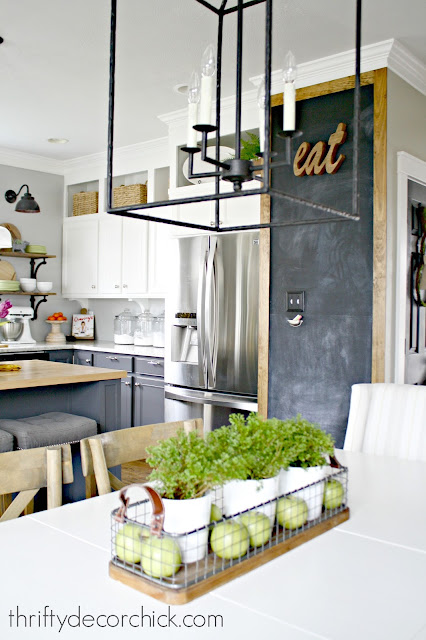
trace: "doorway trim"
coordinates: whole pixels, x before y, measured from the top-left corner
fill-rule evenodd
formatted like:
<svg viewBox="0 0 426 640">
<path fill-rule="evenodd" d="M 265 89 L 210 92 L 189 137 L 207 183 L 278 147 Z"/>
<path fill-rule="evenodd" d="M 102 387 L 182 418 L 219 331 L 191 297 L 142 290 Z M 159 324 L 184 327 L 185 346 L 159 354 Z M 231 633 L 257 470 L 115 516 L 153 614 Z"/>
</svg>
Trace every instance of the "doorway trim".
<svg viewBox="0 0 426 640">
<path fill-rule="evenodd" d="M 407 325 L 406 316 L 407 276 L 407 251 L 408 233 L 407 214 L 408 192 L 408 182 L 412 181 L 426 186 L 426 162 L 419 159 L 401 150 L 397 155 L 397 209 L 396 232 L 395 287 L 395 303 L 394 307 L 395 321 L 395 335 L 393 349 L 395 355 L 394 368 L 394 383 L 403 384 L 405 380 L 406 334 Z"/>
</svg>

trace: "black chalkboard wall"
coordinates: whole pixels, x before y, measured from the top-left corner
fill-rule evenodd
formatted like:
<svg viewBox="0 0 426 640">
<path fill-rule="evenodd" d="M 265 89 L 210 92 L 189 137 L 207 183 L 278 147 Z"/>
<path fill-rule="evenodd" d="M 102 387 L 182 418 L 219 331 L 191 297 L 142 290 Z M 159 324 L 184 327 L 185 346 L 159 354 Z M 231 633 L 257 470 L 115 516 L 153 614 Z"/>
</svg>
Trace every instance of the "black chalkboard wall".
<svg viewBox="0 0 426 640">
<path fill-rule="evenodd" d="M 351 384 L 371 381 L 373 244 L 372 226 L 373 218 L 373 86 L 366 86 L 361 89 L 361 166 L 360 187 L 361 221 L 329 223 L 320 225 L 271 229 L 271 276 L 268 414 L 282 419 L 299 414 L 319 424 L 334 436 L 338 447 L 343 445 L 349 409 Z M 272 171 L 273 185 L 305 198 L 351 211 L 352 168 L 353 150 L 353 91 L 345 91 L 297 102 L 297 126 L 304 133 L 294 144 L 293 157 L 300 143 L 307 140 L 313 145 L 320 140 L 327 141 L 340 122 L 347 124 L 348 139 L 338 150 L 347 157 L 338 173 L 330 175 L 295 177 L 292 166 Z M 327 216 L 306 207 L 296 205 L 274 196 L 271 202 L 271 221 Z M 305 291 L 304 322 L 300 328 L 292 328 L 286 320 L 297 315 L 286 311 L 286 291 Z M 272 116 L 272 131 L 282 128 L 282 107 L 275 107 Z M 282 151 L 285 144 L 273 136 L 275 150 Z"/>
</svg>

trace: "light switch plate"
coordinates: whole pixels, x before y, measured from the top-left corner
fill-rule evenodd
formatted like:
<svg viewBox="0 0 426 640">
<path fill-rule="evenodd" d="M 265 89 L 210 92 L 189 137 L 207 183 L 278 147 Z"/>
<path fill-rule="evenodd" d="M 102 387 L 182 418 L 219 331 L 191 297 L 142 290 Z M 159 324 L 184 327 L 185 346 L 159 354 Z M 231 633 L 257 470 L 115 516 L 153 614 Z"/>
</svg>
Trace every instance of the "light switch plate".
<svg viewBox="0 0 426 640">
<path fill-rule="evenodd" d="M 286 292 L 286 296 L 287 310 L 289 312 L 297 311 L 302 312 L 304 311 L 304 303 L 305 291 L 300 291 L 298 292 Z"/>
</svg>

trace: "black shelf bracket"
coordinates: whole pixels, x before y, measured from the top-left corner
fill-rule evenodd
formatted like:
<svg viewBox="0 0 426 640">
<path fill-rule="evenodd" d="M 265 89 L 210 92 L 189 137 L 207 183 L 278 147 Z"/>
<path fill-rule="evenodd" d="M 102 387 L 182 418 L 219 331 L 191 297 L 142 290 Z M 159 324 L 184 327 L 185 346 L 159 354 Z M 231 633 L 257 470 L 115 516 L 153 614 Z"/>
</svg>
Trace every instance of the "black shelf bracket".
<svg viewBox="0 0 426 640">
<path fill-rule="evenodd" d="M 30 260 L 30 273 L 31 273 L 30 277 L 32 278 L 36 278 L 37 273 L 40 266 L 47 264 L 46 260 L 45 258 L 41 258 L 41 262 L 36 266 L 35 265 L 35 261 L 40 258 L 32 258 Z"/>
<path fill-rule="evenodd" d="M 30 319 L 32 320 L 36 320 L 37 318 L 38 312 L 38 308 L 42 303 L 47 301 L 47 296 L 43 296 L 43 298 L 39 300 L 36 305 L 35 296 L 31 294 L 30 299 L 30 304 L 34 312 L 34 317 Z"/>
</svg>

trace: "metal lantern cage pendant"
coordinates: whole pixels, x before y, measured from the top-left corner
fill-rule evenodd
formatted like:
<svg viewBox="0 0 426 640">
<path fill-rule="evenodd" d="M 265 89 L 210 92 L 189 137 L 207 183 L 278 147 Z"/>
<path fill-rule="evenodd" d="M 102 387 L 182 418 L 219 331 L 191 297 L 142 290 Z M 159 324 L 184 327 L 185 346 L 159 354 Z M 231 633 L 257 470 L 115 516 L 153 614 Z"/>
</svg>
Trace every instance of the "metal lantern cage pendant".
<svg viewBox="0 0 426 640">
<path fill-rule="evenodd" d="M 116 42 L 117 0 L 111 0 L 110 78 L 109 83 L 108 144 L 107 213 L 197 229 L 218 232 L 324 223 L 350 220 L 359 221 L 359 149 L 360 103 L 361 0 L 356 0 L 355 86 L 354 91 L 352 212 L 345 211 L 301 198 L 271 186 L 271 170 L 290 164 L 292 140 L 302 132 L 296 131 L 282 131 L 278 135 L 286 139 L 284 159 L 272 153 L 270 140 L 272 33 L 272 0 L 237 0 L 231 7 L 232 1 L 222 0 L 219 8 L 205 0 L 194 0 L 216 15 L 218 21 L 216 63 L 216 124 L 197 123 L 193 128 L 202 134 L 201 146 L 186 146 L 181 149 L 189 155 L 189 179 L 214 177 L 215 190 L 212 194 L 119 207 L 112 207 L 113 152 Z M 264 41 L 265 63 L 264 83 L 265 91 L 264 149 L 257 162 L 241 159 L 242 66 L 244 11 L 261 4 L 265 5 L 265 37 Z M 221 200 L 239 197 L 248 197 L 257 194 L 269 194 L 323 213 L 328 216 L 309 220 L 283 221 L 224 227 L 219 226 L 219 209 Z M 235 158 L 222 162 L 219 157 L 221 118 L 221 92 L 223 29 L 226 16 L 237 12 L 236 92 L 235 117 Z M 144 210 L 173 205 L 211 201 L 215 201 L 215 224 L 210 226 L 158 217 Z M 194 155 L 199 153 L 203 161 L 212 165 L 212 172 L 194 173 Z M 250 180 L 258 180 L 259 188 L 242 190 L 242 184 Z M 221 180 L 233 183 L 233 192 L 220 192 Z M 207 146 L 208 136 L 215 134 L 215 147 Z M 216 150 L 213 158 L 208 155 L 208 150 Z"/>
</svg>

